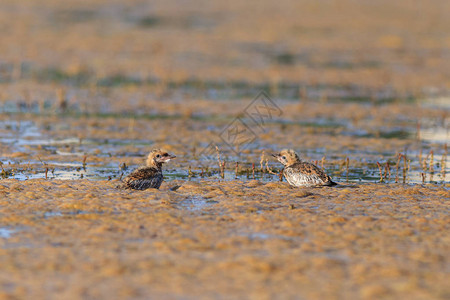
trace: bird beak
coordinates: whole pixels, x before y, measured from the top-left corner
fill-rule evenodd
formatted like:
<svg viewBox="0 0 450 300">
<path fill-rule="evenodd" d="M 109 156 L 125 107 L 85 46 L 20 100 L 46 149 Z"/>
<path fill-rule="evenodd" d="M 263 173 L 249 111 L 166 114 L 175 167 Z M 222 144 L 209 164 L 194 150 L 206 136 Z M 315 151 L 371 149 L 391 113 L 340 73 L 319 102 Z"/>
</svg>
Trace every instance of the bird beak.
<svg viewBox="0 0 450 300">
<path fill-rule="evenodd" d="M 177 157 L 174 155 L 169 154 L 169 155 L 163 157 L 163 161 L 166 162 L 171 161 L 169 160 L 173 159 Z"/>
<path fill-rule="evenodd" d="M 272 154 L 270 155 L 276 158 L 280 157 L 279 156 L 279 154 Z"/>
</svg>

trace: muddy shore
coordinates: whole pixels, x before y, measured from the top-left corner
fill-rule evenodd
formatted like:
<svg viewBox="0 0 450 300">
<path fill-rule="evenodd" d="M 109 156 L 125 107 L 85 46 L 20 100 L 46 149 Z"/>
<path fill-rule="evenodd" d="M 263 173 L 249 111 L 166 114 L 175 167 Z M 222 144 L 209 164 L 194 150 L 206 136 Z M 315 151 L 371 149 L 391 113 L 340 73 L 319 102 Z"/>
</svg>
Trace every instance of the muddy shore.
<svg viewBox="0 0 450 300">
<path fill-rule="evenodd" d="M 150 296 L 162 299 L 247 298 L 253 299 L 280 298 L 336 299 L 349 298 L 371 299 L 378 298 L 445 299 L 449 294 L 448 283 L 449 221 L 448 190 L 440 187 L 372 184 L 358 185 L 354 184 L 333 188 L 292 189 L 284 183 L 263 183 L 258 181 L 204 182 L 171 182 L 160 189 L 141 192 L 117 191 L 111 181 L 2 180 L 0 184 L 0 212 L 2 216 L 1 265 L 2 294 L 3 298 L 52 298 L 54 294 L 67 299 L 88 298 L 143 298 Z"/>
</svg>

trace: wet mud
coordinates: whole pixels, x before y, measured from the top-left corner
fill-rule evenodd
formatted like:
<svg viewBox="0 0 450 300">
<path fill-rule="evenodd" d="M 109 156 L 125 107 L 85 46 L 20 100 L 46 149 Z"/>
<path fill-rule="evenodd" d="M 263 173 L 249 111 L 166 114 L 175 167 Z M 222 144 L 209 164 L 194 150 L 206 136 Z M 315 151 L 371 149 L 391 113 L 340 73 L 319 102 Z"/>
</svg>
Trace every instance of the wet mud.
<svg viewBox="0 0 450 300">
<path fill-rule="evenodd" d="M 22 181 L 7 179 L 0 182 L 2 226 L 0 235 L 3 297 L 45 297 L 54 293 L 70 298 L 115 298 L 144 298 L 149 295 L 166 299 L 227 297 L 272 298 L 358 298 L 364 299 L 409 297 L 413 299 L 445 299 L 449 292 L 448 283 L 449 219 L 449 190 L 442 187 L 394 184 L 353 184 L 324 188 L 291 188 L 285 183 L 274 182 L 266 183 L 257 180 L 220 182 L 212 181 L 188 182 L 177 179 L 162 185 L 161 190 L 149 190 L 141 192 L 117 191 L 111 181 L 37 179 Z"/>
</svg>

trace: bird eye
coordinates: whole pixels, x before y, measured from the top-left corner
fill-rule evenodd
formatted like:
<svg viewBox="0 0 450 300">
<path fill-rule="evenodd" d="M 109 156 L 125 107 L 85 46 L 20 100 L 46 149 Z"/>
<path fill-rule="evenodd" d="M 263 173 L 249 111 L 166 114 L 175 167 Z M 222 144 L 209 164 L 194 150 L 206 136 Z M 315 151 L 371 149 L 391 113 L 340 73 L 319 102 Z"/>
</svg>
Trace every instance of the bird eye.
<svg viewBox="0 0 450 300">
<path fill-rule="evenodd" d="M 282 159 L 286 159 L 286 156 L 282 156 Z"/>
<path fill-rule="evenodd" d="M 159 158 L 160 158 L 160 154 L 157 154 L 156 157 Z"/>
</svg>

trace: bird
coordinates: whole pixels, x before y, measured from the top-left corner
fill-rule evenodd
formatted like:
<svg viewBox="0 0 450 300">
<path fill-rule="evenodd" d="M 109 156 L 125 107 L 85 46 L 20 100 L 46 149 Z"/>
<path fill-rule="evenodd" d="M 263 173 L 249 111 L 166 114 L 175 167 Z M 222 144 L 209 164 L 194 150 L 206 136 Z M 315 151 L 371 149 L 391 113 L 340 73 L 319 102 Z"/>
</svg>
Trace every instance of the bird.
<svg viewBox="0 0 450 300">
<path fill-rule="evenodd" d="M 162 164 L 167 162 L 177 157 L 174 155 L 168 154 L 168 153 L 159 149 L 153 149 L 149 154 L 146 161 L 146 166 L 142 166 L 133 171 L 127 176 L 122 180 L 122 184 L 117 187 L 127 189 L 141 190 L 145 190 L 151 188 L 159 189 L 160 186 L 163 180 L 162 168 Z"/>
<path fill-rule="evenodd" d="M 302 161 L 298 155 L 294 150 L 290 149 L 283 149 L 278 153 L 271 155 L 284 165 L 283 174 L 287 181 L 291 186 L 299 187 L 322 186 L 330 186 L 337 185 L 327 174 L 315 165 L 308 162 Z"/>
</svg>

